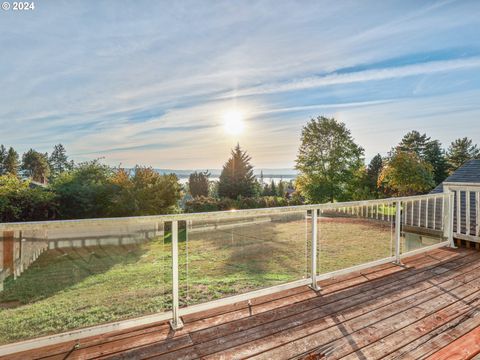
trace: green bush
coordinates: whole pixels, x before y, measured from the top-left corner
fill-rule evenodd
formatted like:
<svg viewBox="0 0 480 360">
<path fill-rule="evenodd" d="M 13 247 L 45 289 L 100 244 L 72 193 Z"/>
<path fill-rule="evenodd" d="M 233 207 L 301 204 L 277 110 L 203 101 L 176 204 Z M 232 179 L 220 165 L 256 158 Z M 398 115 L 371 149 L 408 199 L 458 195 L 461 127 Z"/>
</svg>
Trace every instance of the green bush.
<svg viewBox="0 0 480 360">
<path fill-rule="evenodd" d="M 30 187 L 30 182 L 18 179 L 15 175 L 7 174 L 0 177 L 0 222 L 34 221 L 49 220 L 55 216 L 57 205 L 54 193 L 44 188 L 34 188 Z"/>
</svg>

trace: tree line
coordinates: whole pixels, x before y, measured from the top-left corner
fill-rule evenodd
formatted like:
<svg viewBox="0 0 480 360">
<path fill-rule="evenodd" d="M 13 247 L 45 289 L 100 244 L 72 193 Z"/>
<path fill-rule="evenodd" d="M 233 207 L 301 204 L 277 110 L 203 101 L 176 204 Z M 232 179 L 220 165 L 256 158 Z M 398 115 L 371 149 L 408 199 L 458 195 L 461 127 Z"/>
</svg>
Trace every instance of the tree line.
<svg viewBox="0 0 480 360">
<path fill-rule="evenodd" d="M 376 155 L 366 165 L 363 147 L 356 143 L 350 131 L 345 124 L 334 119 L 320 116 L 309 121 L 302 129 L 301 139 L 296 161 L 296 169 L 300 172 L 294 183 L 285 182 L 265 184 L 254 176 L 250 156 L 238 145 L 231 151 L 231 156 L 224 165 L 218 183 L 209 182 L 209 172 L 190 174 L 189 182 L 190 192 L 194 199 L 186 203 L 188 211 L 201 211 L 203 204 L 207 210 L 215 209 L 215 201 L 219 210 L 224 208 L 225 199 L 237 201 L 236 206 L 242 208 L 245 202 L 238 199 L 249 199 L 248 204 L 263 203 L 265 197 L 294 199 L 289 205 L 301 202 L 316 203 L 372 199 L 399 196 L 407 196 L 426 193 L 442 182 L 452 173 L 467 161 L 480 158 L 480 149 L 467 137 L 454 140 L 447 149 L 443 148 L 441 142 L 415 130 L 411 131 L 404 135 L 399 144 L 391 148 L 386 156 Z M 286 202 L 271 200 L 271 206 L 282 206 Z"/>
<path fill-rule="evenodd" d="M 24 175 L 39 183 L 46 184 L 48 180 L 67 170 L 72 169 L 74 165 L 73 161 L 69 161 L 64 146 L 60 144 L 55 145 L 50 157 L 47 153 L 42 153 L 31 149 L 22 155 L 21 161 L 18 153 L 12 146 L 8 149 L 2 144 L 0 147 L 0 175 L 10 174 L 15 176 Z"/>
<path fill-rule="evenodd" d="M 69 160 L 63 145 L 58 144 L 50 156 L 31 149 L 24 154 L 21 161 L 17 152 L 12 147 L 7 151 L 4 146 L 0 146 L 0 222 L 40 220 L 93 218 L 104 217 L 153 215 L 161 213 L 170 213 L 179 211 L 177 206 L 181 193 L 181 188 L 176 175 L 161 175 L 150 167 L 137 166 L 133 169 L 108 166 L 96 160 L 76 164 Z"/>
<path fill-rule="evenodd" d="M 302 130 L 301 143 L 296 161 L 296 167 L 300 173 L 296 182 L 297 188 L 308 202 L 326 202 L 356 200 L 397 196 L 406 196 L 426 193 L 445 180 L 445 178 L 470 159 L 480 159 L 480 149 L 467 137 L 454 140 L 445 151 L 440 141 L 414 130 L 407 133 L 397 145 L 393 147 L 386 156 L 376 155 L 367 166 L 364 159 L 364 149 L 354 141 L 350 131 L 344 124 L 332 118 L 319 117 L 311 120 Z"/>
<path fill-rule="evenodd" d="M 345 124 L 334 119 L 320 116 L 309 121 L 302 129 L 300 144 L 296 160 L 296 168 L 299 173 L 295 181 L 265 182 L 256 178 L 250 155 L 237 144 L 224 164 L 218 181 L 211 181 L 209 171 L 192 173 L 186 186 L 182 186 L 174 174 L 162 175 L 150 167 L 138 166 L 132 169 L 105 165 L 99 159 L 76 164 L 68 158 L 64 145 L 57 144 L 50 155 L 30 149 L 21 156 L 13 149 L 0 145 L 0 222 L 148 215 L 171 213 L 182 211 L 191 212 L 268 207 L 353 200 L 359 200 L 426 193 L 442 182 L 445 178 L 468 160 L 480 158 L 480 151 L 470 138 L 455 139 L 446 150 L 439 141 L 417 131 L 409 131 L 396 146 L 392 147 L 386 156 L 376 155 L 366 165 L 363 147 L 356 143 L 350 131 Z"/>
</svg>

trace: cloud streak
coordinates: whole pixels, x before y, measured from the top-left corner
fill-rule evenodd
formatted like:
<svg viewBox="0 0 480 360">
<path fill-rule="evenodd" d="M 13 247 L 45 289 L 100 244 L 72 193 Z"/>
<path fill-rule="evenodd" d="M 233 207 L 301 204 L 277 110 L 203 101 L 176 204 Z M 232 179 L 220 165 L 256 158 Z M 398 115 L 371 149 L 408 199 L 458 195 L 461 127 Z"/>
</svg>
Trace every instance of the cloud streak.
<svg viewBox="0 0 480 360">
<path fill-rule="evenodd" d="M 427 62 L 427 63 L 409 65 L 392 68 L 383 68 L 347 73 L 334 73 L 322 76 L 309 77 L 284 83 L 269 84 L 236 91 L 225 96 L 226 97 L 234 97 L 258 95 L 301 90 L 329 86 L 361 82 L 376 81 L 400 78 L 412 76 L 424 75 L 461 70 L 466 70 L 480 67 L 480 57 L 473 57 L 475 58 L 452 60 Z"/>
<path fill-rule="evenodd" d="M 251 153 L 255 165 L 262 167 L 287 167 L 293 165 L 302 125 L 311 118 L 319 115 L 334 116 L 347 123 L 369 153 L 388 151 L 404 128 L 427 129 L 446 142 L 453 133 L 445 126 L 448 118 L 464 127 L 455 129 L 455 134 L 462 132 L 480 142 L 479 106 L 480 76 L 479 2 L 459 1 L 426 2 L 392 1 L 338 2 L 314 1 L 301 3 L 270 1 L 233 3 L 228 1 L 211 1 L 207 6 L 188 0 L 169 4 L 139 0 L 133 4 L 106 0 L 97 4 L 86 2 L 42 2 L 35 11 L 17 16 L 11 13 L 1 13 L 2 53 L 0 60 L 0 143 L 15 146 L 20 153 L 32 147 L 40 151 L 50 151 L 55 143 L 62 142 L 77 162 L 103 156 L 106 162 L 131 166 L 137 163 L 166 168 L 220 168 L 233 145 L 239 141 Z M 227 136 L 222 130 L 222 113 L 236 107 L 246 114 L 246 132 L 240 137 Z"/>
</svg>

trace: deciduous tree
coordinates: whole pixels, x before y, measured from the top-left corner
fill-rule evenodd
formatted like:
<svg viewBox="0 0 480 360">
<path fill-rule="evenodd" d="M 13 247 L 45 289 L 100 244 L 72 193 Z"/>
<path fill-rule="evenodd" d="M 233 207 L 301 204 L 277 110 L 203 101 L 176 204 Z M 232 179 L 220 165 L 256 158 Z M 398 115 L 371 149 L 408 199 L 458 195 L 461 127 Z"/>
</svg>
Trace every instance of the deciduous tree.
<svg viewBox="0 0 480 360">
<path fill-rule="evenodd" d="M 190 174 L 188 183 L 189 187 L 190 193 L 193 197 L 197 197 L 201 196 L 208 197 L 209 193 L 209 179 L 210 173 L 207 171 L 203 172 L 195 172 Z"/>
<path fill-rule="evenodd" d="M 97 160 L 90 161 L 78 164 L 73 170 L 59 174 L 50 185 L 57 195 L 59 206 L 58 212 L 60 217 L 64 219 L 89 218 L 107 217 L 111 208 L 111 203 L 114 190 L 111 180 L 113 173 L 113 169 L 107 165 L 102 164 Z"/>
<path fill-rule="evenodd" d="M 153 169 L 149 167 L 136 166 L 131 176 L 126 169 L 117 169 L 112 177 L 111 182 L 115 188 L 112 197 L 112 202 L 110 206 L 110 215 L 115 216 L 139 216 L 163 214 L 175 212 L 177 209 L 177 203 L 180 198 L 180 185 L 175 174 L 161 175 Z"/>
<path fill-rule="evenodd" d="M 20 180 L 17 176 L 9 173 L 0 177 L 0 222 L 27 221 L 33 221 L 48 220 L 54 218 L 56 211 L 56 198 L 54 193 L 50 190 L 39 187 L 29 187 L 29 181 Z"/>
<path fill-rule="evenodd" d="M 346 200 L 351 196 L 347 188 L 355 174 L 363 165 L 363 148 L 356 144 L 345 124 L 337 121 L 333 118 L 320 117 L 311 120 L 302 130 L 301 143 L 296 161 L 296 167 L 300 172 L 296 182 L 297 187 L 308 202 L 318 202 Z"/>
<path fill-rule="evenodd" d="M 433 188 L 435 184 L 433 177 L 433 169 L 431 165 L 419 157 L 416 153 L 397 150 L 390 157 L 384 167 L 380 175 L 378 182 L 390 195 L 403 196 L 409 196 L 427 192 Z"/>
</svg>

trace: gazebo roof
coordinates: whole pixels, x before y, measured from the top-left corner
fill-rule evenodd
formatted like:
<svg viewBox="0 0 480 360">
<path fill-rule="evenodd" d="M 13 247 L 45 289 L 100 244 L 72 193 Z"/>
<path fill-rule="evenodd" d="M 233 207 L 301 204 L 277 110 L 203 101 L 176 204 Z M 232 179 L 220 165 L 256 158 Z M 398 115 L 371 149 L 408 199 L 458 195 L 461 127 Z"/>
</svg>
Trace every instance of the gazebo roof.
<svg viewBox="0 0 480 360">
<path fill-rule="evenodd" d="M 443 183 L 457 183 L 480 184 L 480 159 L 468 161 L 459 168 L 442 183 L 437 186 L 431 193 L 439 193 L 443 192 Z"/>
</svg>

